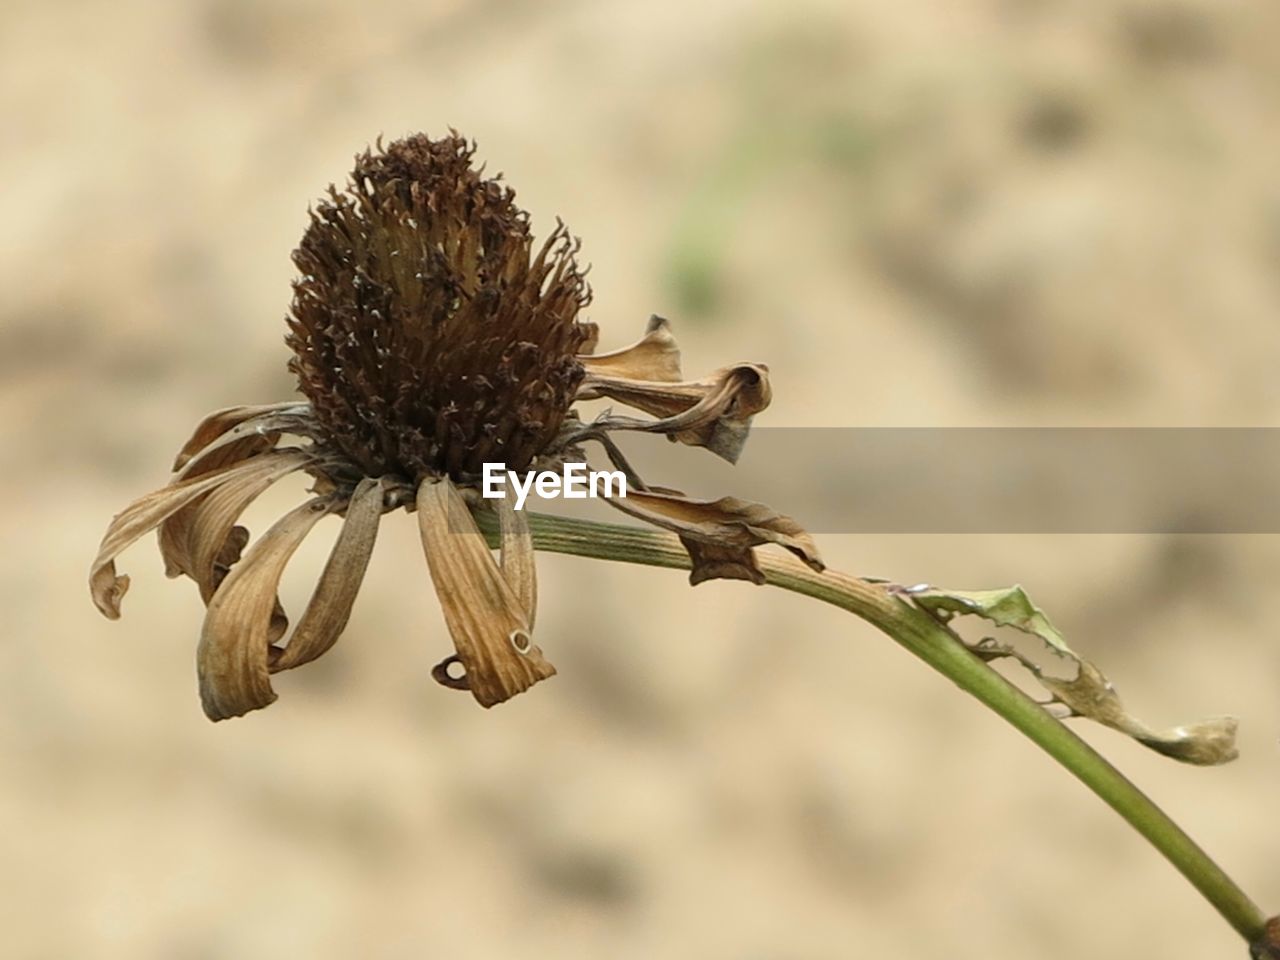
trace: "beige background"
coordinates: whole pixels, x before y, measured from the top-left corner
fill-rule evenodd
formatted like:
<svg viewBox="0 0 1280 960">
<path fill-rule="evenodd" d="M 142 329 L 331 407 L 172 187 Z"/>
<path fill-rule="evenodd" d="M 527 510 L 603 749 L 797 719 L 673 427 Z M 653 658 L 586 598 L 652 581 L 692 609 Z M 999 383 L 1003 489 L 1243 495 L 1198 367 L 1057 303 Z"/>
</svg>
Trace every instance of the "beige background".
<svg viewBox="0 0 1280 960">
<path fill-rule="evenodd" d="M 171 453 L 209 408 L 288 398 L 282 318 L 305 207 L 377 135 L 459 127 L 511 181 L 543 232 L 558 213 L 584 240 L 606 345 L 631 340 L 650 311 L 674 318 L 691 373 L 737 359 L 768 361 L 776 390 L 767 425 L 1274 425 L 1280 422 L 1279 18 L 1270 3 L 1149 0 L 892 3 L 565 0 L 507 3 L 7 0 L 0 12 L 0 405 L 5 641 L 0 647 L 0 920 L 5 956 L 38 958 L 487 957 L 908 958 L 1241 957 L 1241 945 L 1193 891 L 1104 807 L 1014 733 L 859 621 L 786 595 L 726 582 L 689 589 L 679 574 L 543 556 L 539 635 L 562 675 L 492 713 L 430 682 L 429 669 L 449 648 L 409 517 L 390 519 L 345 640 L 322 663 L 276 681 L 282 699 L 268 711 L 214 727 L 199 713 L 192 662 L 201 609 L 191 584 L 166 582 L 149 541 L 124 557 L 134 583 L 120 624 L 97 617 L 83 575 L 109 515 L 163 480 Z M 1078 647 L 1104 664 L 1135 710 L 1161 725 L 1227 710 L 1242 718 L 1241 760 L 1213 771 L 1179 767 L 1106 732 L 1086 734 L 1164 804 L 1270 909 L 1280 909 L 1276 584 L 1280 547 L 1276 537 L 824 537 L 828 560 L 858 573 L 968 587 L 1024 582 Z M 285 597 L 296 611 L 325 555 L 318 536 L 291 570 Z M 252 515 L 257 532 L 302 485 L 273 492 Z"/>
</svg>

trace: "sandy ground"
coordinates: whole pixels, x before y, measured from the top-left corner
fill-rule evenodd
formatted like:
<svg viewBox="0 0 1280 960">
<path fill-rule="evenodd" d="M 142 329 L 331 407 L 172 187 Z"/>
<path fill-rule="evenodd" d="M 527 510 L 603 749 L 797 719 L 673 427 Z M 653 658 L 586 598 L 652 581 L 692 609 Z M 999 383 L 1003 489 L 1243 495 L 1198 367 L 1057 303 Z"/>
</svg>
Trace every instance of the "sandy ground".
<svg viewBox="0 0 1280 960">
<path fill-rule="evenodd" d="M 557 679 L 491 713 L 431 682 L 428 670 L 449 648 L 409 517 L 388 523 L 346 637 L 324 661 L 277 681 L 281 702 L 247 719 L 213 726 L 199 713 L 192 662 L 201 609 L 190 584 L 168 583 L 149 543 L 124 558 L 134 582 L 122 623 L 102 621 L 87 599 L 83 574 L 109 516 L 163 478 L 173 450 L 209 408 L 289 397 L 282 319 L 305 208 L 373 137 L 457 126 L 507 175 L 542 231 L 561 215 L 584 240 L 606 345 L 629 341 L 651 311 L 674 319 L 692 372 L 742 358 L 769 362 L 775 381 L 768 426 L 1272 425 L 1280 421 L 1280 191 L 1274 174 L 1280 141 L 1280 19 L 1265 4 L 1152 0 L 919 3 L 331 2 L 7 0 L 0 12 L 0 356 L 2 587 L 8 637 L 0 650 L 0 914 L 6 955 L 25 958 L 492 957 L 902 958 L 1243 957 L 1233 935 L 1179 877 L 1099 803 L 1015 734 L 859 621 L 790 596 L 731 582 L 690 589 L 679 574 L 543 557 L 539 640 L 561 669 Z M 1227 711 L 1242 718 L 1241 760 L 1211 771 L 1180 767 L 1105 731 L 1086 734 L 1164 804 L 1272 911 L 1280 907 L 1274 810 L 1280 778 L 1275 536 L 824 536 L 827 559 L 857 573 L 968 587 L 1023 582 L 1079 648 L 1103 662 L 1134 708 L 1160 725 Z M 325 555 L 323 536 L 300 553 L 284 595 L 296 610 Z M 282 487 L 251 514 L 255 531 L 299 495 Z"/>
</svg>

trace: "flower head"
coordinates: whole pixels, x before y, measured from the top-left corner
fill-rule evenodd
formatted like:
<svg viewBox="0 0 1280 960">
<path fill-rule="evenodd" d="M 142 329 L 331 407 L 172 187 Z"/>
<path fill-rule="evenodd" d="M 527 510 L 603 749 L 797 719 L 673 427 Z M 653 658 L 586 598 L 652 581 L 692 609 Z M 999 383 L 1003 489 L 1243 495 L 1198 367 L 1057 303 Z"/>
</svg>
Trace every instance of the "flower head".
<svg viewBox="0 0 1280 960">
<path fill-rule="evenodd" d="M 111 522 L 89 574 L 92 596 L 103 614 L 116 619 L 130 580 L 115 573 L 115 557 L 155 528 L 168 575 L 192 578 L 208 608 L 196 654 L 202 704 L 214 721 L 243 714 L 275 700 L 269 674 L 310 662 L 331 648 L 347 625 L 384 514 L 402 507 L 416 512 L 428 565 L 456 651 L 432 672 L 442 685 L 467 690 L 485 707 L 501 702 L 556 672 L 532 639 L 537 599 L 533 545 L 526 518 L 506 500 L 494 501 L 502 537 L 496 560 L 473 519 L 476 485 L 486 461 L 517 472 L 543 465 L 585 462 L 584 445 L 595 442 L 630 481 L 626 498 L 607 501 L 622 511 L 679 534 L 692 559 L 692 583 L 719 577 L 763 580 L 752 551 L 761 544 L 778 543 L 821 570 L 813 540 L 793 521 L 760 504 L 729 498 L 705 502 L 644 483 L 612 440 L 618 431 L 656 432 L 736 461 L 753 417 L 771 400 L 766 366 L 740 363 L 694 381 L 683 379 L 678 348 L 667 321 L 653 317 L 640 341 L 611 353 L 595 354 L 596 327 L 577 318 L 591 297 L 575 258 L 578 246 L 561 224 L 536 249 L 528 220 L 509 188 L 472 166 L 473 147 L 455 135 L 435 141 L 420 134 L 359 155 L 349 183 L 319 203 L 293 260 L 299 269 L 287 338 L 303 401 L 227 408 L 206 416 L 179 452 L 169 484 L 131 504 Z M 332 514 L 344 524 L 311 599 L 291 633 L 276 593 L 286 564 L 311 529 Z M 254 542 L 237 521 L 248 505 L 274 482 L 299 470 L 315 478 L 314 497 L 287 513 Z M 584 423 L 573 403 L 603 396 L 649 416 L 602 415 Z"/>
<path fill-rule="evenodd" d="M 293 260 L 299 269 L 287 342 L 296 354 L 290 364 L 326 439 L 369 476 L 393 473 L 415 480 L 444 474 L 459 482 L 478 474 L 485 461 L 503 461 L 513 470 L 524 470 L 558 433 L 584 374 L 576 356 L 590 332 L 576 317 L 590 295 L 573 256 L 575 247 L 562 225 L 534 252 L 528 216 L 515 205 L 513 192 L 472 167 L 472 147 L 456 136 L 436 141 L 415 137 L 358 157 L 349 187 L 318 206 Z"/>
</svg>

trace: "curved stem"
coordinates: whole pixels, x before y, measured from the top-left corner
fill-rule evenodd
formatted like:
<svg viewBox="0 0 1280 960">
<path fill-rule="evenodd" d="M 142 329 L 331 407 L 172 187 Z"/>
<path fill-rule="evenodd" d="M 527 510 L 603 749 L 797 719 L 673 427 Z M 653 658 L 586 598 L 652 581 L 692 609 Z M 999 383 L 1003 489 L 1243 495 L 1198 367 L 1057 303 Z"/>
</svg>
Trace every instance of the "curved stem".
<svg viewBox="0 0 1280 960">
<path fill-rule="evenodd" d="M 1238 885 L 1158 806 L 1087 743 L 974 654 L 948 628 L 886 586 L 831 571 L 818 575 L 788 556 L 759 551 L 758 559 L 768 584 L 832 604 L 869 622 L 1001 716 L 1043 749 L 1110 806 L 1165 856 L 1248 943 L 1257 943 L 1264 935 L 1265 916 Z M 686 570 L 691 564 L 676 536 L 646 529 L 542 515 L 529 515 L 536 548 L 566 554 Z M 482 513 L 477 519 L 490 537 L 496 534 L 496 521 Z"/>
</svg>

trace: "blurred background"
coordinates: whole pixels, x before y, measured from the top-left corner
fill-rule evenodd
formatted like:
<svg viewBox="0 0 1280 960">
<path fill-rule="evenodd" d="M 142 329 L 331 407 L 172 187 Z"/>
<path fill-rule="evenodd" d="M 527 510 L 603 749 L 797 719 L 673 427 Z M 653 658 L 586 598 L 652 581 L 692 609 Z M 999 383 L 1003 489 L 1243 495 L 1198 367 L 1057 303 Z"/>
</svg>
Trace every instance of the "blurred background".
<svg viewBox="0 0 1280 960">
<path fill-rule="evenodd" d="M 541 234 L 561 215 L 584 242 L 605 349 L 634 340 L 651 311 L 673 318 L 691 375 L 740 359 L 769 363 L 776 397 L 761 426 L 1266 426 L 1280 424 L 1280 60 L 1280 9 L 1242 0 L 973 0 L 959 3 L 535 2 L 8 0 L 0 11 L 0 414 L 3 642 L 0 649 L 0 914 L 6 955 L 25 958 L 490 957 L 906 958 L 1243 957 L 1243 946 L 1192 889 L 1098 801 L 1011 730 L 861 622 L 790 595 L 726 581 L 691 588 L 675 573 L 543 555 L 539 638 L 561 675 L 491 713 L 430 681 L 429 668 L 450 650 L 410 517 L 390 518 L 343 642 L 318 664 L 274 680 L 281 700 L 268 710 L 215 727 L 199 711 L 193 663 L 202 610 L 191 583 L 167 582 L 150 537 L 123 558 L 133 583 L 120 624 L 97 616 L 84 575 L 109 516 L 165 480 L 172 453 L 209 409 L 289 398 L 282 320 L 306 208 L 375 136 L 460 129 L 513 185 Z M 1079 729 L 1170 810 L 1271 912 L 1279 911 L 1280 657 L 1273 596 L 1280 556 L 1275 536 L 824 536 L 826 559 L 854 573 L 967 588 L 1022 582 L 1079 650 L 1102 664 L 1136 712 L 1160 726 L 1227 711 L 1241 718 L 1241 759 L 1217 770 L 1181 767 L 1104 730 Z M 324 560 L 329 529 L 299 552 L 283 594 L 296 612 Z M 299 497 L 302 484 L 277 488 L 248 515 L 255 533 Z M 773 504 L 802 519 L 804 503 Z"/>
</svg>

